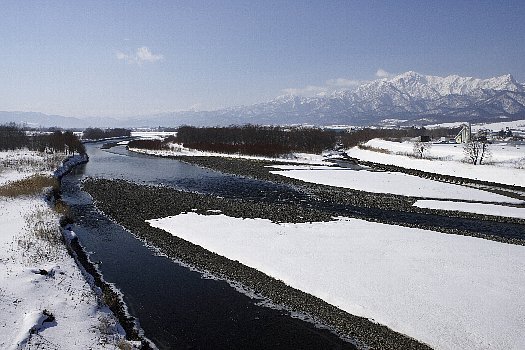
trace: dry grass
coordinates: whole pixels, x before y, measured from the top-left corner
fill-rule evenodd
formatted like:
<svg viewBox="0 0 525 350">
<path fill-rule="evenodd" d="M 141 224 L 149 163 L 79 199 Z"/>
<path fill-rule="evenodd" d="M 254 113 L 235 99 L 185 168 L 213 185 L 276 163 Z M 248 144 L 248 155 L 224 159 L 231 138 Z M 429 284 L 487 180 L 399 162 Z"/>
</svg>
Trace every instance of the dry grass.
<svg viewBox="0 0 525 350">
<path fill-rule="evenodd" d="M 37 195 L 42 193 L 44 189 L 57 186 L 57 180 L 51 176 L 45 175 L 36 174 L 27 178 L 15 181 L 10 182 L 0 187 L 0 196 L 10 197 L 12 198 L 22 196 Z"/>
<path fill-rule="evenodd" d="M 0 161 L 0 167 L 11 169 L 22 172 L 27 171 L 52 171 L 59 167 L 66 156 L 64 153 L 51 153 L 28 151 L 14 151 L 6 156 L 5 158 Z"/>
<path fill-rule="evenodd" d="M 30 214 L 25 217 L 26 223 L 30 229 L 35 238 L 42 240 L 49 243 L 54 246 L 61 245 L 63 242 L 61 233 L 57 224 L 55 215 L 47 209 L 40 209 Z"/>
<path fill-rule="evenodd" d="M 125 350 L 130 350 L 135 349 L 128 341 L 122 338 L 120 339 L 119 339 L 116 345 L 118 349 Z"/>
<path fill-rule="evenodd" d="M 98 317 L 98 324 L 94 328 L 96 332 L 100 335 L 99 341 L 101 344 L 108 345 L 112 348 L 116 348 L 120 349 L 127 350 L 135 349 L 135 347 L 129 342 L 119 334 L 117 320 L 110 315 L 102 315 Z"/>
<path fill-rule="evenodd" d="M 53 208 L 56 213 L 60 215 L 59 224 L 63 227 L 69 224 L 73 224 L 75 222 L 75 218 L 73 212 L 60 198 L 55 201 Z"/>
<path fill-rule="evenodd" d="M 106 289 L 104 289 L 102 297 L 102 299 L 105 305 L 106 305 L 111 309 L 115 309 L 120 306 L 120 300 L 117 294 L 114 292 L 110 290 Z"/>
<path fill-rule="evenodd" d="M 358 148 L 371 151 L 378 152 L 378 153 L 391 154 L 392 152 L 387 149 L 375 147 L 369 146 L 364 144 L 360 144 L 359 143 Z"/>
<path fill-rule="evenodd" d="M 17 240 L 18 246 L 22 252 L 22 256 L 26 264 L 31 265 L 43 262 L 49 262 L 58 259 L 64 254 L 63 244 L 63 237 L 57 222 L 57 216 L 52 210 L 46 207 L 38 206 L 25 215 L 25 228 L 24 233 L 19 236 Z"/>
<path fill-rule="evenodd" d="M 116 322 L 114 318 L 108 315 L 101 315 L 103 316 L 99 316 L 98 320 L 99 322 L 95 327 L 99 332 L 102 335 L 106 335 L 104 336 L 115 334 L 116 332 L 115 333 Z"/>
</svg>

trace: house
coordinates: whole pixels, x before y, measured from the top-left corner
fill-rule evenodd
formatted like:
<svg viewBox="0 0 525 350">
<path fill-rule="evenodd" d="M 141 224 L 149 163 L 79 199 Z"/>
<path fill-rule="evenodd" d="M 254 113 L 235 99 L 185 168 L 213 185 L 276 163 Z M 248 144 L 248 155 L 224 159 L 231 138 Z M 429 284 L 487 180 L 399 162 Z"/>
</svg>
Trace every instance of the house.
<svg viewBox="0 0 525 350">
<path fill-rule="evenodd" d="M 465 125 L 464 124 L 462 128 L 455 138 L 455 142 L 458 143 L 466 143 L 470 141 L 472 136 L 471 128 L 471 124 L 469 123 Z"/>
</svg>

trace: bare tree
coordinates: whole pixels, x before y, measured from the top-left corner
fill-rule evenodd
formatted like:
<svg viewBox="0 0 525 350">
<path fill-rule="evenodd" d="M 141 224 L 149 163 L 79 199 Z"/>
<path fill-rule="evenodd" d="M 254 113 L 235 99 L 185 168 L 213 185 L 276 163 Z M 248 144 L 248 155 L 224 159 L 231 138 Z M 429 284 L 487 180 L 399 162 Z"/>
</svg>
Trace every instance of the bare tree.
<svg viewBox="0 0 525 350">
<path fill-rule="evenodd" d="M 468 162 L 474 165 L 480 165 L 490 157 L 491 153 L 489 148 L 489 144 L 486 139 L 482 138 L 475 138 L 465 143 L 463 147 L 463 151 Z"/>
<path fill-rule="evenodd" d="M 424 158 L 424 156 L 428 153 L 432 146 L 431 142 L 414 141 L 413 148 L 414 156 L 418 158 Z"/>
</svg>

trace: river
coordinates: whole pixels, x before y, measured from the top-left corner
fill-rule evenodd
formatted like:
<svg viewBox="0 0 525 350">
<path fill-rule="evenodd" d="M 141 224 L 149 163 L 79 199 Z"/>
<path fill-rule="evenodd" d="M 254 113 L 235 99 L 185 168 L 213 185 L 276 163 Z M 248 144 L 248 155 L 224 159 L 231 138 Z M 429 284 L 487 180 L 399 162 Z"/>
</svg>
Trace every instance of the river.
<svg viewBox="0 0 525 350">
<path fill-rule="evenodd" d="M 276 201 L 305 200 L 304 194 L 290 187 L 218 173 L 174 160 L 157 158 L 128 152 L 124 147 L 119 146 L 106 150 L 100 150 L 101 144 L 86 144 L 90 162 L 77 168 L 62 180 L 63 200 L 71 206 L 77 220 L 73 227 L 82 245 L 96 264 L 107 282 L 114 284 L 122 293 L 131 315 L 138 318 L 146 337 L 151 340 L 161 349 L 355 349 L 353 345 L 321 326 L 303 320 L 285 310 L 263 306 L 264 300 L 251 297 L 241 292 L 225 281 L 210 278 L 157 253 L 155 249 L 147 246 L 123 228 L 106 217 L 95 208 L 90 197 L 80 189 L 80 181 L 84 176 L 131 180 L 137 183 L 169 185 L 181 190 L 211 193 L 220 196 Z"/>
</svg>

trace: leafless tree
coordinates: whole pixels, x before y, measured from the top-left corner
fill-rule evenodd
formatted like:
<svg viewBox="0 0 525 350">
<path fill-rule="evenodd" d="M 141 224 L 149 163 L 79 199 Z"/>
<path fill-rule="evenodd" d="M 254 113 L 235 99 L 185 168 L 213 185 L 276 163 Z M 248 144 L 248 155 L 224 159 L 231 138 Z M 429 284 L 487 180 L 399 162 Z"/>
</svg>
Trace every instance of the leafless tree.
<svg viewBox="0 0 525 350">
<path fill-rule="evenodd" d="M 413 143 L 413 148 L 414 156 L 415 156 L 419 158 L 424 158 L 424 156 L 428 153 L 432 146 L 431 142 L 427 142 L 417 141 Z"/>
<path fill-rule="evenodd" d="M 463 149 L 466 158 L 468 162 L 474 165 L 480 165 L 490 157 L 491 153 L 489 146 L 489 144 L 486 139 L 481 138 L 477 138 L 469 141 L 464 144 Z"/>
</svg>

